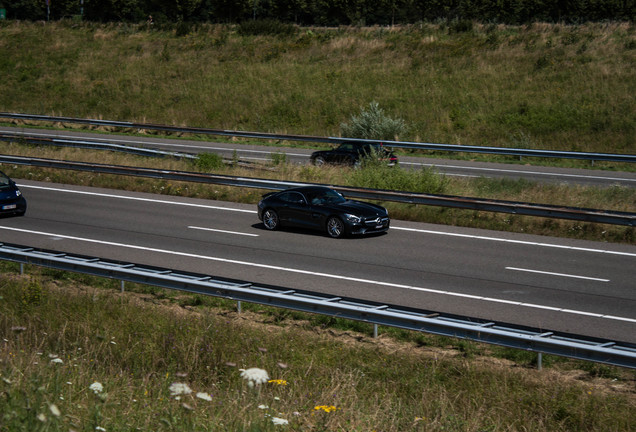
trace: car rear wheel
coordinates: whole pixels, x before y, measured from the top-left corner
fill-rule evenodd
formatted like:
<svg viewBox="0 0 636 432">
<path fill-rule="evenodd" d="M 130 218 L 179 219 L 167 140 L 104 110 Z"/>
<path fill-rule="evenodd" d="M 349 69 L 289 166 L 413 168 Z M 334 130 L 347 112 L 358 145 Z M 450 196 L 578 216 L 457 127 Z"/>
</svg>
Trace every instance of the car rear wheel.
<svg viewBox="0 0 636 432">
<path fill-rule="evenodd" d="M 323 166 L 325 163 L 325 159 L 321 156 L 317 156 L 319 157 L 314 158 L 312 162 L 313 162 L 313 165 L 318 166 Z"/>
<path fill-rule="evenodd" d="M 345 230 L 344 223 L 337 217 L 333 216 L 328 219 L 327 224 L 327 233 L 330 237 L 335 238 L 340 238 L 344 236 Z"/>
<path fill-rule="evenodd" d="M 263 216 L 263 223 L 265 227 L 269 230 L 275 230 L 279 228 L 280 224 L 277 212 L 271 209 L 268 209 L 264 211 Z"/>
</svg>

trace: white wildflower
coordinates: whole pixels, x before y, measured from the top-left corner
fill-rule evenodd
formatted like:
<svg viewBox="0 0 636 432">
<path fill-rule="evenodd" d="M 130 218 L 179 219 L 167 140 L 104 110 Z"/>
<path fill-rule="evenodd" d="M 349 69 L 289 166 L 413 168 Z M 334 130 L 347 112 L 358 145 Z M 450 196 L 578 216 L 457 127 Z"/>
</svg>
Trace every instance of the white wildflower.
<svg viewBox="0 0 636 432">
<path fill-rule="evenodd" d="M 192 393 L 191 389 L 187 384 L 183 383 L 172 383 L 169 389 L 171 393 L 171 396 L 175 396 L 186 395 Z"/>
<path fill-rule="evenodd" d="M 54 404 L 50 404 L 49 407 L 50 412 L 55 416 L 58 417 L 62 414 L 61 413 L 58 407 Z"/>
<path fill-rule="evenodd" d="M 272 421 L 274 425 L 286 425 L 289 423 L 288 420 L 276 417 L 272 417 Z"/>
<path fill-rule="evenodd" d="M 57 364 L 63 364 L 63 360 L 61 358 L 57 357 L 55 358 L 53 358 L 50 362 L 50 363 Z"/>
<path fill-rule="evenodd" d="M 91 390 L 96 394 L 102 393 L 103 391 L 103 385 L 99 382 L 95 382 L 91 384 L 89 388 Z"/>
<path fill-rule="evenodd" d="M 196 397 L 207 401 L 212 401 L 212 398 L 210 394 L 201 392 L 197 392 L 199 393 L 196 393 Z"/>
<path fill-rule="evenodd" d="M 47 418 L 45 414 L 41 413 L 37 415 L 37 419 L 42 422 L 46 422 L 47 420 Z"/>
<path fill-rule="evenodd" d="M 266 409 L 270 408 L 266 405 L 262 404 L 257 407 L 260 409 Z"/>
<path fill-rule="evenodd" d="M 106 429 L 102 427 L 98 426 L 96 426 L 95 429 L 96 431 L 105 432 L 106 432 Z"/>
<path fill-rule="evenodd" d="M 244 379 L 248 381 L 249 387 L 253 387 L 265 383 L 269 380 L 269 376 L 266 370 L 258 368 L 250 368 L 246 370 L 242 370 L 241 375 Z"/>
</svg>

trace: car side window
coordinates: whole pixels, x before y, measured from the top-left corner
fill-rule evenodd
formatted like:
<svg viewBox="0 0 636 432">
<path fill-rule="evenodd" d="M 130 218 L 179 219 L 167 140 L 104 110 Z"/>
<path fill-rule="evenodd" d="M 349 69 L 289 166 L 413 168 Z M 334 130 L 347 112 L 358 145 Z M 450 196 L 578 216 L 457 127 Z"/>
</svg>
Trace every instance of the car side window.
<svg viewBox="0 0 636 432">
<path fill-rule="evenodd" d="M 289 203 L 297 204 L 306 202 L 302 194 L 301 194 L 297 192 L 287 192 L 280 195 L 280 200 Z"/>
<path fill-rule="evenodd" d="M 349 143 L 343 143 L 339 148 L 339 150 L 349 151 L 353 151 L 353 145 Z"/>
</svg>

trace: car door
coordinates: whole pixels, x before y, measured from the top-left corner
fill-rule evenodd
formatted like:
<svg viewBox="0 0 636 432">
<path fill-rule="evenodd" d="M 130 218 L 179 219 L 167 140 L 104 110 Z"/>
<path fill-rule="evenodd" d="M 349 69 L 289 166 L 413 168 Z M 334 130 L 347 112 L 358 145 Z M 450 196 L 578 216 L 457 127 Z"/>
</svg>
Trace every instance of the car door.
<svg viewBox="0 0 636 432">
<path fill-rule="evenodd" d="M 331 157 L 330 163 L 347 164 L 351 164 L 356 153 L 355 145 L 351 143 L 343 143 L 337 148 L 332 152 Z"/>
<path fill-rule="evenodd" d="M 280 200 L 280 205 L 278 209 L 278 213 L 282 223 L 289 226 L 308 227 L 312 225 L 311 209 L 307 202 L 307 200 L 301 192 L 291 191 L 290 192 L 282 193 L 279 198 Z"/>
</svg>

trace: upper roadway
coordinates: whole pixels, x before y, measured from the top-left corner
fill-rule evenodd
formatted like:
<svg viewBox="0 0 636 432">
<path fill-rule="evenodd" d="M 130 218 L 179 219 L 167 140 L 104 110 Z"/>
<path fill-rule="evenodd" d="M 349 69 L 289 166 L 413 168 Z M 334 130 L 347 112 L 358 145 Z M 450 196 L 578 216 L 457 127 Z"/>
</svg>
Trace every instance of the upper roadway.
<svg viewBox="0 0 636 432">
<path fill-rule="evenodd" d="M 404 156 L 400 156 L 400 165 L 405 168 L 432 168 L 448 176 L 522 179 L 538 182 L 565 183 L 604 187 L 615 185 L 630 187 L 636 187 L 636 172 L 623 172 L 589 169 L 580 169 L 483 162 Z M 233 143 L 194 141 L 182 139 L 168 139 L 153 137 L 110 135 L 88 132 L 80 132 L 9 127 L 0 127 L 0 132 L 5 131 L 33 136 L 75 139 L 81 138 L 106 143 L 156 149 L 173 152 L 190 153 L 196 154 L 201 152 L 216 153 L 228 159 L 236 156 L 245 161 L 271 161 L 272 153 L 284 153 L 290 163 L 308 163 L 312 149 L 292 148 L 284 148 Z M 323 148 L 330 147 L 325 144 Z"/>
</svg>

